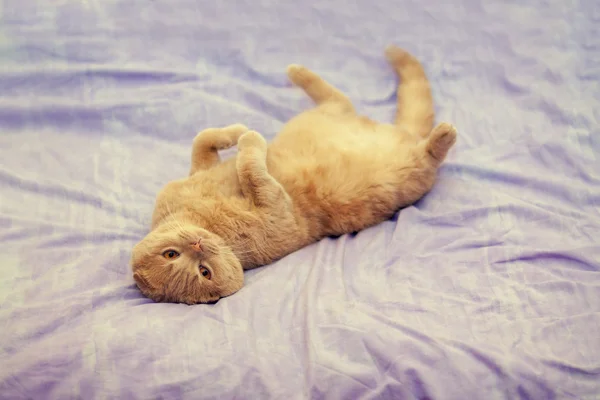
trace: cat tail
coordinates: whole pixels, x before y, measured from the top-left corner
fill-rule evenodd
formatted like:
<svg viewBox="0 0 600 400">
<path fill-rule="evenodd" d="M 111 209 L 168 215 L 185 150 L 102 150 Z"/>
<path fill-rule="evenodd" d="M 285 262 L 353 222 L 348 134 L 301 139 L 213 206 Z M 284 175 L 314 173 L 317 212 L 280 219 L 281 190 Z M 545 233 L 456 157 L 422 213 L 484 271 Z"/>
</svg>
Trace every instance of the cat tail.
<svg viewBox="0 0 600 400">
<path fill-rule="evenodd" d="M 397 94 L 398 103 L 395 124 L 407 130 L 411 133 L 424 137 L 428 136 L 433 127 L 434 117 L 434 111 L 433 100 L 429 83 L 424 70 L 420 62 L 413 56 L 407 52 L 395 46 L 391 45 L 386 48 L 385 53 L 387 60 L 394 68 L 400 79 L 400 83 L 398 87 Z"/>
</svg>

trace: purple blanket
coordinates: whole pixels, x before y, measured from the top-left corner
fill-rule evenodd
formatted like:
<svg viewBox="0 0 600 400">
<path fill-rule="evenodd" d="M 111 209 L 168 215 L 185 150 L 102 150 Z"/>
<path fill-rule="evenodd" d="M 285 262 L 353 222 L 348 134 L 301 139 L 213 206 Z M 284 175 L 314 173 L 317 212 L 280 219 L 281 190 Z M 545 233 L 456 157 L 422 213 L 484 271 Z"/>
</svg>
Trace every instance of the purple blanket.
<svg viewBox="0 0 600 400">
<path fill-rule="evenodd" d="M 403 1 L 258 1 L 0 0 L 0 241 L 0 398 L 5 399 L 520 399 L 598 399 L 600 395 L 600 16 L 598 1 L 407 0 Z M 270 265 L 247 273 L 244 289 L 214 305 L 155 304 L 142 296 L 133 283 L 128 263 L 132 246 L 148 232 L 155 195 L 166 182 L 187 175 L 192 138 L 200 129 L 240 122 L 272 138 L 287 119 L 312 105 L 307 97 L 288 83 L 284 70 L 288 63 L 303 63 L 346 92 L 361 112 L 381 121 L 391 122 L 395 107 L 396 80 L 382 53 L 390 42 L 405 48 L 422 60 L 432 83 L 438 119 L 456 124 L 460 135 L 431 193 L 389 221 L 359 233 L 321 241 Z"/>
</svg>

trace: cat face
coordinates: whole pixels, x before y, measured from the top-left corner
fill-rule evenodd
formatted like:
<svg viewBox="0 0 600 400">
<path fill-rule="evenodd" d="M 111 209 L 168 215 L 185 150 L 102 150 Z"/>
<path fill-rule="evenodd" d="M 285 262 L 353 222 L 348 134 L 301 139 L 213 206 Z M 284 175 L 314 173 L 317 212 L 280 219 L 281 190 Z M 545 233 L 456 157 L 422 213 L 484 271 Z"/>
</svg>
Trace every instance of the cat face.
<svg viewBox="0 0 600 400">
<path fill-rule="evenodd" d="M 157 302 L 177 302 L 191 304 L 215 302 L 222 297 L 228 296 L 238 291 L 244 284 L 243 270 L 239 260 L 219 236 L 193 225 L 177 223 L 157 227 L 133 248 L 131 263 L 135 282 L 143 294 Z"/>
</svg>

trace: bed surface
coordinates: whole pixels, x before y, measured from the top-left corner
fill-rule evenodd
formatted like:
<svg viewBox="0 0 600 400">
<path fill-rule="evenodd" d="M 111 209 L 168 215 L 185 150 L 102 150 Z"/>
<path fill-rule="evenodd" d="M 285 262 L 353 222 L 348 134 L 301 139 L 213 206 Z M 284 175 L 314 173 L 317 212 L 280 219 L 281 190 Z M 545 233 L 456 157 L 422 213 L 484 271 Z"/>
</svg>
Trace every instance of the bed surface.
<svg viewBox="0 0 600 400">
<path fill-rule="evenodd" d="M 600 394 L 600 69 L 600 9 L 597 2 L 459 0 L 451 3 L 431 0 L 326 2 L 232 1 L 131 2 L 126 0 L 44 1 L 0 0 L 0 237 L 4 254 L 0 259 L 0 399 L 128 398 L 445 399 L 596 399 Z M 248 272 L 244 289 L 214 305 L 153 304 L 135 288 L 128 265 L 131 247 L 147 233 L 155 195 L 164 184 L 187 174 L 191 140 L 203 128 L 241 122 L 272 138 L 287 119 L 312 105 L 303 93 L 286 82 L 285 67 L 293 62 L 306 65 L 349 94 L 360 112 L 387 123 L 394 115 L 396 80 L 382 53 L 390 42 L 405 48 L 422 60 L 432 84 L 438 121 L 449 121 L 457 126 L 460 135 L 430 194 L 389 221 L 354 235 L 320 241 L 267 267 Z"/>
</svg>

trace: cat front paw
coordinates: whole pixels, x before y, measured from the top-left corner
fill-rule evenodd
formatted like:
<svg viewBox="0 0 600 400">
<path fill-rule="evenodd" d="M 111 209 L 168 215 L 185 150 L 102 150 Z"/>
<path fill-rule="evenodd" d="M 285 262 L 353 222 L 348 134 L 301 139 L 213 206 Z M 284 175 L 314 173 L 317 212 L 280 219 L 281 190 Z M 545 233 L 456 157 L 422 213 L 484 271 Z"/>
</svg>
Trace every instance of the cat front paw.
<svg viewBox="0 0 600 400">
<path fill-rule="evenodd" d="M 234 124 L 221 128 L 208 128 L 198 133 L 194 139 L 194 146 L 199 146 L 208 147 L 217 150 L 225 150 L 237 144 L 239 137 L 249 130 L 244 124 Z"/>
<path fill-rule="evenodd" d="M 226 137 L 232 142 L 230 143 L 236 144 L 241 136 L 245 133 L 249 131 L 248 127 L 242 124 L 239 123 L 237 124 L 230 125 L 222 129 L 225 137 Z"/>
<path fill-rule="evenodd" d="M 248 131 L 241 136 L 238 141 L 238 148 L 241 152 L 245 149 L 249 149 L 254 148 L 259 149 L 266 152 L 267 148 L 267 143 L 265 139 L 264 139 L 262 135 L 255 131 Z"/>
<path fill-rule="evenodd" d="M 236 123 L 236 124 L 229 125 L 223 128 L 222 129 L 226 131 L 237 132 L 235 133 L 240 132 L 242 133 L 248 131 L 248 129 L 245 125 L 240 123 Z"/>
</svg>

